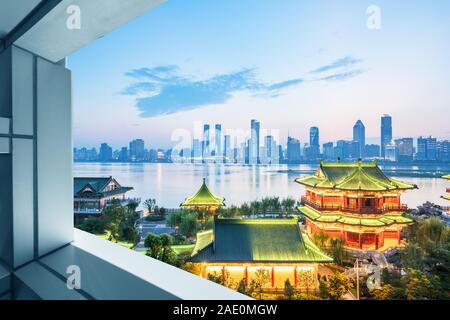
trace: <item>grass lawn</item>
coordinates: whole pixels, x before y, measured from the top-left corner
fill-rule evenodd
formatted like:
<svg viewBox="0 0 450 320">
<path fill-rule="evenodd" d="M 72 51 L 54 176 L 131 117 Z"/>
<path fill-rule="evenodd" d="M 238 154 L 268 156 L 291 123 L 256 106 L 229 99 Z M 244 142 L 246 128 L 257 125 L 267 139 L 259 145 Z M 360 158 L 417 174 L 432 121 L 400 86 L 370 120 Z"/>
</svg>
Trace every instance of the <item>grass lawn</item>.
<svg viewBox="0 0 450 320">
<path fill-rule="evenodd" d="M 120 241 L 116 243 L 118 244 L 129 249 L 133 248 L 134 246 L 134 244 L 130 242 L 129 242 Z M 109 238 L 109 234 L 107 232 L 106 234 L 102 234 L 96 235 L 106 240 L 110 239 Z"/>
</svg>

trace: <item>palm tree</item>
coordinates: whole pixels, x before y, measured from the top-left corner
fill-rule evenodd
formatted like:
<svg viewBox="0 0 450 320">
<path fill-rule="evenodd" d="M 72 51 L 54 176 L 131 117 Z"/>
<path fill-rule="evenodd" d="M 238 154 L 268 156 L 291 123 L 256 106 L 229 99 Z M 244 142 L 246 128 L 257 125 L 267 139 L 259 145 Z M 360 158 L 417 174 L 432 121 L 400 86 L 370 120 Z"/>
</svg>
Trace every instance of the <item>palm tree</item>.
<svg viewBox="0 0 450 320">
<path fill-rule="evenodd" d="M 296 203 L 295 199 L 291 198 L 292 197 L 288 197 L 284 199 L 283 199 L 281 203 L 282 207 L 286 214 L 292 214 L 294 207 Z"/>
<path fill-rule="evenodd" d="M 148 199 L 144 201 L 144 205 L 147 209 L 150 214 L 154 208 L 156 204 L 156 201 L 157 200 L 149 198 L 151 199 Z"/>
<path fill-rule="evenodd" d="M 271 202 L 270 198 L 266 198 L 268 197 L 264 198 L 263 198 L 261 202 L 261 207 L 263 214 L 266 214 L 268 209 L 271 207 Z"/>
</svg>

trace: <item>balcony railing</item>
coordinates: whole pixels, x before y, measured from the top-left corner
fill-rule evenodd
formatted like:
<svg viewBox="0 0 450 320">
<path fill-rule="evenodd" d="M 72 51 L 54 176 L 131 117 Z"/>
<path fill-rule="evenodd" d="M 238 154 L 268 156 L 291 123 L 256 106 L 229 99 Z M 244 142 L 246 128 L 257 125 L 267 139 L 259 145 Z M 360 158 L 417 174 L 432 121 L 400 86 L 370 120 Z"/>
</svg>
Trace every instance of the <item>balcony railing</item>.
<svg viewBox="0 0 450 320">
<path fill-rule="evenodd" d="M 94 208 L 88 209 L 74 208 L 75 215 L 76 214 L 100 214 L 102 211 L 102 209 L 92 209 Z"/>
<path fill-rule="evenodd" d="M 385 205 L 380 208 L 372 207 L 368 207 L 354 208 L 336 204 L 327 204 L 321 205 L 313 201 L 309 200 L 306 196 L 302 196 L 301 200 L 303 204 L 305 204 L 317 210 L 322 211 L 343 211 L 351 213 L 379 214 L 386 213 L 392 211 L 403 211 L 401 212 L 407 211 L 407 205 L 403 204 L 397 205 Z"/>
</svg>

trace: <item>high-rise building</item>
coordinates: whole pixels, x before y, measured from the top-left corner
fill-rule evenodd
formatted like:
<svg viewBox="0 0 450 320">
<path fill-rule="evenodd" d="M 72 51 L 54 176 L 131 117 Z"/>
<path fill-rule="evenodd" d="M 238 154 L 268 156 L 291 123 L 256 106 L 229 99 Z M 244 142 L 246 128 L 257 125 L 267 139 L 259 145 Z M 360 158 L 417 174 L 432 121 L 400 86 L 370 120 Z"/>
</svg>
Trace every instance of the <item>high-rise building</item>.
<svg viewBox="0 0 450 320">
<path fill-rule="evenodd" d="M 442 141 L 439 141 L 437 144 L 437 160 L 442 162 L 446 162 L 450 161 L 450 140 L 446 140 Z"/>
<path fill-rule="evenodd" d="M 366 146 L 365 144 L 365 149 L 364 154 L 365 158 L 379 158 L 380 156 L 380 146 L 376 144 L 367 144 Z"/>
<path fill-rule="evenodd" d="M 389 115 L 383 115 L 381 118 L 381 145 L 380 143 L 381 149 L 381 158 L 385 158 L 385 146 L 392 141 L 392 117 Z"/>
<path fill-rule="evenodd" d="M 249 159 L 248 163 L 251 164 L 258 164 L 260 161 L 259 157 L 260 145 L 260 122 L 256 120 L 251 120 L 251 137 L 249 147 Z"/>
<path fill-rule="evenodd" d="M 323 158 L 327 160 L 333 160 L 334 158 L 334 146 L 333 142 L 330 142 L 323 144 Z"/>
<path fill-rule="evenodd" d="M 387 144 L 385 146 L 385 154 L 384 158 L 385 160 L 394 162 L 398 160 L 397 157 L 398 153 L 397 148 L 397 146 L 393 140 L 392 140 Z"/>
<path fill-rule="evenodd" d="M 108 162 L 112 160 L 112 148 L 106 143 L 102 143 L 100 147 L 99 157 L 99 161 L 104 162 Z"/>
<path fill-rule="evenodd" d="M 229 135 L 225 135 L 224 138 L 224 153 L 223 151 L 224 162 L 228 163 L 232 163 L 234 162 L 233 149 L 232 151 L 231 140 L 231 136 Z"/>
<path fill-rule="evenodd" d="M 221 124 L 216 124 L 215 127 L 215 156 L 218 157 L 222 157 L 222 152 L 223 154 L 222 147 L 222 128 Z"/>
<path fill-rule="evenodd" d="M 124 162 L 128 161 L 129 158 L 128 151 L 127 147 L 122 147 L 119 153 L 118 160 L 122 162 Z"/>
<path fill-rule="evenodd" d="M 311 127 L 310 130 L 310 141 L 309 145 L 305 150 L 305 156 L 307 160 L 313 161 L 318 159 L 320 155 L 319 133 L 319 128 L 317 127 Z"/>
<path fill-rule="evenodd" d="M 413 161 L 414 151 L 413 138 L 403 138 L 395 140 L 395 143 L 397 147 L 397 161 L 400 162 L 411 162 Z"/>
<path fill-rule="evenodd" d="M 301 144 L 299 140 L 291 137 L 288 137 L 287 146 L 287 152 L 286 159 L 288 163 L 297 163 L 301 161 Z"/>
<path fill-rule="evenodd" d="M 362 159 L 364 158 L 365 144 L 365 127 L 361 120 L 358 120 L 353 127 L 353 141 L 357 143 L 357 152 L 355 156 Z"/>
<path fill-rule="evenodd" d="M 437 160 L 437 139 L 431 136 L 427 138 L 423 137 L 419 137 L 417 140 L 417 149 L 416 160 L 423 161 L 433 161 Z"/>
<path fill-rule="evenodd" d="M 264 142 L 264 153 L 261 160 L 261 163 L 270 164 L 271 164 L 278 161 L 275 156 L 276 150 L 276 144 L 274 140 L 273 136 L 269 135 L 265 137 Z"/>
<path fill-rule="evenodd" d="M 211 156 L 210 148 L 210 125 L 205 123 L 203 131 L 202 151 L 203 160 Z"/>
<path fill-rule="evenodd" d="M 202 144 L 200 140 L 198 139 L 194 139 L 192 143 L 192 161 L 195 162 L 201 162 L 202 158 Z"/>
<path fill-rule="evenodd" d="M 144 140 L 140 139 L 132 140 L 129 144 L 129 150 L 130 154 L 129 154 L 131 162 L 132 161 L 142 161 L 144 160 L 145 152 L 145 145 Z"/>
</svg>

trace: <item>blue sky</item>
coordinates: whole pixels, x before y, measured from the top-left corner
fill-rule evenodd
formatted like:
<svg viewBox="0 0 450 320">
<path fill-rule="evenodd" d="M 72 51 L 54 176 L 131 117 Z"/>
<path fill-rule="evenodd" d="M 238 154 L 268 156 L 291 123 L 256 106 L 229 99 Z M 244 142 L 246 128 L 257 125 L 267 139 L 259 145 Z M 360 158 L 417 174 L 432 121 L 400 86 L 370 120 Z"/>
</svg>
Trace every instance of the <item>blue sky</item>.
<svg viewBox="0 0 450 320">
<path fill-rule="evenodd" d="M 450 81 L 450 44 L 448 40 L 450 27 L 450 2 L 445 0 L 428 1 L 375 1 L 353 0 L 342 1 L 324 0 L 317 1 L 283 0 L 170 0 L 164 5 L 124 26 L 71 56 L 68 61 L 74 77 L 74 146 L 97 146 L 105 140 L 118 148 L 134 138 L 144 138 L 148 146 L 170 147 L 172 133 L 178 129 L 192 130 L 195 122 L 221 123 L 224 128 L 248 129 L 251 118 L 260 119 L 262 128 L 278 130 L 280 139 L 285 143 L 287 132 L 307 142 L 309 126 L 320 127 L 321 142 L 351 138 L 352 126 L 360 118 L 366 126 L 366 137 L 379 137 L 380 114 L 388 113 L 394 117 L 394 136 L 432 135 L 449 139 L 450 95 L 448 88 Z M 381 8 L 381 30 L 369 30 L 366 25 L 367 17 L 366 8 L 373 3 Z"/>
</svg>

